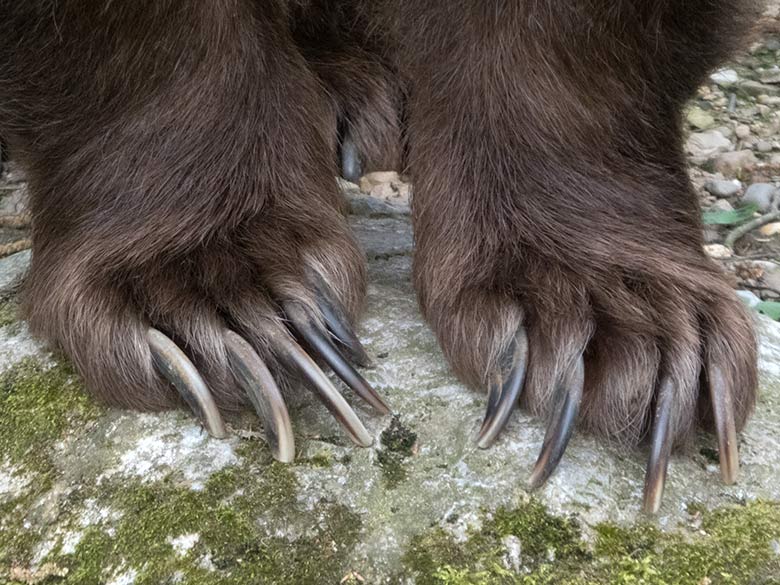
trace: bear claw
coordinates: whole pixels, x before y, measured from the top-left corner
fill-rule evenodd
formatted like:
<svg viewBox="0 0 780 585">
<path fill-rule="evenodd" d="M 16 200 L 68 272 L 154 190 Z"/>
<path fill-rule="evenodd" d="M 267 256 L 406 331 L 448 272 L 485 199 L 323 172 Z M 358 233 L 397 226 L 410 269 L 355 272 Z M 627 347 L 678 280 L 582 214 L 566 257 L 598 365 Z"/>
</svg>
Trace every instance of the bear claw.
<svg viewBox="0 0 780 585">
<path fill-rule="evenodd" d="M 251 345 L 237 333 L 227 329 L 222 333 L 231 368 L 238 385 L 246 395 L 263 423 L 266 440 L 275 459 L 281 462 L 291 462 L 295 455 L 295 443 L 289 414 L 280 390 L 267 366 Z M 302 307 L 292 302 L 282 304 L 292 332 L 298 333 L 313 354 L 327 363 L 345 384 L 382 414 L 389 414 L 391 410 L 383 399 L 343 356 L 337 342 L 349 356 L 356 355 L 361 362 L 369 361 L 367 354 L 335 304 L 325 300 L 319 304 L 324 305 L 323 318 L 327 332 L 309 318 Z M 172 384 L 210 434 L 217 438 L 225 438 L 227 434 L 219 409 L 206 383 L 192 362 L 173 340 L 157 329 L 148 328 L 146 337 L 157 371 Z M 302 375 L 304 381 L 342 426 L 357 445 L 366 447 L 372 445 L 373 439 L 350 406 L 306 351 L 300 347 L 287 331 L 280 329 L 268 332 L 267 336 L 271 350 L 292 370 Z"/>
<path fill-rule="evenodd" d="M 506 425 L 515 406 L 524 384 L 528 358 L 528 341 L 525 329 L 521 328 L 517 333 L 507 353 L 513 362 L 505 379 L 499 376 L 490 385 L 486 413 L 477 440 L 478 447 L 485 449 L 491 446 Z"/>
<path fill-rule="evenodd" d="M 582 399 L 584 383 L 584 362 L 581 355 L 570 368 L 563 378 L 558 380 L 553 403 L 553 411 L 547 425 L 545 436 L 541 450 L 529 480 L 530 488 L 535 489 L 543 485 L 554 471 L 559 463 L 564 453 L 573 432 Z"/>
<path fill-rule="evenodd" d="M 275 459 L 285 463 L 292 462 L 295 454 L 295 445 L 290 418 L 283 397 L 270 372 L 265 364 L 248 342 L 232 331 L 225 331 L 225 341 L 231 365 L 236 373 L 239 382 L 245 391 L 256 412 L 263 422 L 267 442 Z"/>
<path fill-rule="evenodd" d="M 161 375 L 173 385 L 210 434 L 216 438 L 225 438 L 227 434 L 224 423 L 212 395 L 203 379 L 191 361 L 177 345 L 168 337 L 157 329 L 149 328 L 146 334 L 148 344 L 155 364 Z"/>
</svg>

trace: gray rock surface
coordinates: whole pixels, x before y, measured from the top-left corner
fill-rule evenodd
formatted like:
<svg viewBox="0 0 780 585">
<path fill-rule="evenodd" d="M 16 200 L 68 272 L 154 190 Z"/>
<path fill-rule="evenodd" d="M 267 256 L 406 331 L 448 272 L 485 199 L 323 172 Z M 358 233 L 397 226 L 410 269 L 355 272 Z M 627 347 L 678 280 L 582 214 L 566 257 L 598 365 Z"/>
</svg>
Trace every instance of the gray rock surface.
<svg viewBox="0 0 780 585">
<path fill-rule="evenodd" d="M 736 195 L 742 187 L 741 183 L 738 181 L 713 180 L 711 181 L 707 181 L 704 185 L 704 189 L 709 193 L 717 197 L 726 198 Z"/>
<path fill-rule="evenodd" d="M 717 154 L 733 150 L 735 146 L 722 134 L 716 130 L 708 130 L 710 131 L 699 132 L 691 134 L 686 143 L 686 150 L 692 157 L 697 158 L 705 159 Z"/>
<path fill-rule="evenodd" d="M 755 204 L 760 212 L 766 212 L 770 210 L 774 196 L 777 189 L 772 183 L 755 183 L 747 189 L 741 200 L 745 204 Z"/>
<path fill-rule="evenodd" d="M 373 448 L 354 448 L 321 405 L 303 395 L 290 398 L 299 454 L 296 462 L 284 468 L 293 487 L 280 503 L 271 498 L 249 513 L 256 529 L 289 544 L 289 551 L 333 521 L 333 509 L 341 510 L 357 532 L 347 546 L 333 536 L 345 577 L 353 572 L 370 583 L 396 583 L 413 538 L 437 526 L 461 540 L 484 520 L 484 512 L 528 498 L 525 485 L 545 433 L 543 422 L 518 410 L 495 447 L 479 451 L 473 442 L 485 407 L 485 397 L 460 385 L 450 372 L 430 331 L 420 318 L 410 280 L 412 234 L 407 218 L 352 217 L 353 225 L 368 254 L 370 270 L 368 309 L 359 333 L 377 365 L 365 375 L 400 414 L 403 427 L 417 436 L 414 447 L 393 467 L 386 465 L 384 431 L 391 427 L 391 417 L 379 417 L 358 403 L 358 412 L 376 439 Z M 91 422 L 70 427 L 53 442 L 30 447 L 52 452 L 52 467 L 43 480 L 38 470 L 0 455 L 0 506 L 19 502 L 0 528 L 34 535 L 30 571 L 76 569 L 87 538 L 112 538 L 112 531 L 122 534 L 129 519 L 123 490 L 181 490 L 199 499 L 212 492 L 213 478 L 235 469 L 247 486 L 265 486 L 272 474 L 282 473 L 270 459 L 251 415 L 234 423 L 231 438 L 221 441 L 208 437 L 185 411 L 145 414 L 99 409 Z M 725 486 L 720 482 L 717 464 L 708 456 L 714 446 L 714 437 L 701 434 L 688 449 L 672 457 L 663 508 L 656 523 L 667 530 L 689 519 L 691 504 L 709 509 L 756 498 L 780 501 L 780 325 L 760 317 L 758 324 L 761 342 L 761 398 L 755 415 L 739 441 L 743 469 L 737 486 Z M 577 515 L 587 535 L 598 522 L 610 521 L 630 525 L 639 520 L 646 454 L 643 449 L 628 450 L 577 432 L 556 474 L 536 496 L 555 514 Z M 219 571 L 205 531 L 170 533 L 162 554 L 200 567 L 204 571 Z M 0 370 L 8 368 L 25 356 L 39 355 L 49 364 L 50 357 L 31 341 L 23 325 L 0 327 Z M 105 578 L 128 584 L 159 560 L 118 562 L 106 552 Z M 515 536 L 504 538 L 506 566 L 519 565 L 523 548 Z M 0 263 L 0 276 L 6 280 L 18 273 L 17 260 Z M 243 497 L 243 486 L 219 509 L 230 510 L 230 499 Z M 0 543 L 0 581 L 3 573 L 3 547 Z M 161 495 L 157 505 L 163 509 L 167 501 Z M 176 530 L 176 515 L 167 521 Z"/>
<path fill-rule="evenodd" d="M 12 255 L 5 258 L 0 258 L 0 290 L 6 289 L 12 285 L 22 276 L 30 262 L 31 254 L 30 250 L 26 250 Z"/>
</svg>

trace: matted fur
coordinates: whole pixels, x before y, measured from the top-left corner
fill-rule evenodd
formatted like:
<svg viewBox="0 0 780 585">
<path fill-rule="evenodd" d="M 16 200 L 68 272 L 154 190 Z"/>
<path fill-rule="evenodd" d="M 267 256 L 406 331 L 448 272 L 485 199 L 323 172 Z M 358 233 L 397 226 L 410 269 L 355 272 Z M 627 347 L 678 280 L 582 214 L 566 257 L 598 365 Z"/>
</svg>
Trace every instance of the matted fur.
<svg viewBox="0 0 780 585">
<path fill-rule="evenodd" d="M 169 406 L 175 395 L 155 377 L 142 332 L 152 324 L 180 341 L 206 375 L 223 409 L 241 407 L 220 337 L 225 324 L 240 330 L 274 366 L 264 333 L 280 326 L 277 301 L 294 297 L 316 313 L 306 270 L 318 270 L 355 318 L 364 295 L 364 262 L 344 219 L 333 178 L 339 140 L 353 140 L 369 169 L 397 163 L 405 152 L 414 181 L 413 217 L 417 247 L 414 274 L 421 307 L 459 377 L 480 388 L 502 364 L 503 355 L 518 327 L 528 329 L 532 358 L 523 401 L 533 412 L 545 414 L 556 377 L 585 351 L 587 380 L 581 419 L 595 433 L 633 443 L 646 434 L 659 371 L 675 380 L 674 434 L 684 440 L 708 405 L 699 384 L 705 356 L 721 365 L 737 401 L 740 428 L 756 400 L 755 344 L 749 318 L 702 249 L 698 205 L 687 178 L 681 146 L 681 109 L 705 75 L 733 50 L 755 6 L 739 0 L 520 0 L 454 1 L 415 0 L 139 1 L 1 0 L 0 5 L 0 132 L 29 170 L 35 231 L 33 264 L 24 302 L 33 331 L 72 357 L 91 391 L 115 405 L 145 409 Z"/>
</svg>

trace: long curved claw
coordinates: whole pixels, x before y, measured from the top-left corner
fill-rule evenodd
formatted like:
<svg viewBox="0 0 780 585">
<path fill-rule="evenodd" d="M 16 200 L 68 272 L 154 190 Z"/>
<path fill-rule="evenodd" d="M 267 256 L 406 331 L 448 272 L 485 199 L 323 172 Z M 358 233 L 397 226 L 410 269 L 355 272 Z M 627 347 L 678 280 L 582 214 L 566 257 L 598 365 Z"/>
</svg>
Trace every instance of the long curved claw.
<svg viewBox="0 0 780 585">
<path fill-rule="evenodd" d="M 329 287 L 318 273 L 312 271 L 311 278 L 314 282 L 318 307 L 331 336 L 349 359 L 360 367 L 370 367 L 373 363 L 360 341 L 354 332 L 340 304 L 327 292 Z"/>
<path fill-rule="evenodd" d="M 256 412 L 263 422 L 266 438 L 275 459 L 281 462 L 288 463 L 294 461 L 295 451 L 294 436 L 288 411 L 279 389 L 266 365 L 248 342 L 234 332 L 227 330 L 224 336 L 230 362 L 240 383 L 250 400 Z"/>
<path fill-rule="evenodd" d="M 341 146 L 341 173 L 343 178 L 356 184 L 362 175 L 362 165 L 357 147 L 352 139 L 347 135 L 343 140 Z"/>
<path fill-rule="evenodd" d="M 360 446 L 367 447 L 373 443 L 373 439 L 353 410 L 311 358 L 305 353 L 301 347 L 286 335 L 280 332 L 271 334 L 274 349 L 280 353 L 282 358 L 299 371 L 309 383 L 310 387 L 347 432 L 353 441 Z"/>
<path fill-rule="evenodd" d="M 524 383 L 528 357 L 528 339 L 525 331 L 522 327 L 517 333 L 509 350 L 512 365 L 507 376 L 503 379 L 496 380 L 490 385 L 486 413 L 477 440 L 478 447 L 484 449 L 492 445 L 500 433 L 505 427 L 516 404 Z"/>
<path fill-rule="evenodd" d="M 212 395 L 203 379 L 193 364 L 180 348 L 169 338 L 157 329 L 149 328 L 146 333 L 146 338 L 158 371 L 173 385 L 211 435 L 217 438 L 225 438 L 227 434 L 224 423 Z"/>
<path fill-rule="evenodd" d="M 721 475 L 724 482 L 729 485 L 734 484 L 737 480 L 739 472 L 739 458 L 736 427 L 731 389 L 722 372 L 721 368 L 710 358 L 708 362 L 707 377 L 719 447 L 719 455 Z"/>
<path fill-rule="evenodd" d="M 666 480 L 668 464 L 672 446 L 672 434 L 670 430 L 670 424 L 673 401 L 674 386 L 668 375 L 661 380 L 657 394 L 650 449 L 650 453 L 646 471 L 643 501 L 643 508 L 646 514 L 656 514 L 660 508 Z"/>
<path fill-rule="evenodd" d="M 345 360 L 338 350 L 307 316 L 304 310 L 294 303 L 288 302 L 283 304 L 283 309 L 285 314 L 291 322 L 294 328 L 309 345 L 314 352 L 324 360 L 347 386 L 382 414 L 389 414 L 391 410 L 383 399 L 353 367 Z"/>
<path fill-rule="evenodd" d="M 558 384 L 554 404 L 554 409 L 547 428 L 543 444 L 529 481 L 530 489 L 535 489 L 544 484 L 559 464 L 573 431 L 582 398 L 584 382 L 584 362 L 581 355 L 567 374 Z"/>
</svg>

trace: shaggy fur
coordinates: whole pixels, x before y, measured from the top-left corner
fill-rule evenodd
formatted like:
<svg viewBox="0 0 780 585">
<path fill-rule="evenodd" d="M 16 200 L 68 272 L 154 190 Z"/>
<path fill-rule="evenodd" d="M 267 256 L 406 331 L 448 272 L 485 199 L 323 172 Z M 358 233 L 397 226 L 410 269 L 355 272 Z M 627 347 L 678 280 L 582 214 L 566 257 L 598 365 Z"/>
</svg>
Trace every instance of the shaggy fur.
<svg viewBox="0 0 780 585">
<path fill-rule="evenodd" d="M 503 355 L 519 326 L 527 327 L 532 358 L 523 401 L 534 413 L 546 413 L 556 379 L 585 351 L 587 379 L 581 419 L 595 433 L 634 443 L 646 433 L 659 372 L 675 380 L 674 435 L 682 441 L 708 406 L 700 371 L 708 358 L 721 366 L 738 404 L 737 422 L 741 428 L 755 400 L 756 356 L 749 318 L 702 249 L 697 201 L 688 180 L 681 148 L 681 108 L 700 82 L 732 49 L 754 7 L 739 0 L 504 0 L 439 2 L 431 0 L 219 0 L 193 3 L 176 0 L 99 1 L 57 0 L 0 1 L 0 131 L 29 170 L 35 228 L 34 258 L 25 301 L 33 331 L 70 355 L 92 391 L 115 405 L 146 409 L 169 406 L 174 394 L 155 377 L 142 334 L 150 323 L 180 340 L 206 375 L 224 409 L 242 405 L 225 360 L 220 331 L 226 324 L 243 332 L 272 363 L 264 332 L 280 326 L 275 303 L 293 297 L 314 309 L 306 270 L 319 270 L 354 318 L 364 295 L 363 261 L 342 215 L 333 178 L 339 142 L 356 144 L 368 169 L 395 164 L 406 151 L 414 185 L 413 217 L 417 246 L 414 274 L 421 307 L 459 377 L 479 388 L 504 368 Z"/>
</svg>

